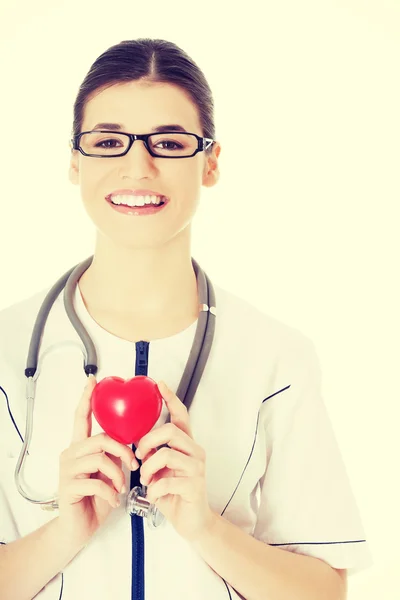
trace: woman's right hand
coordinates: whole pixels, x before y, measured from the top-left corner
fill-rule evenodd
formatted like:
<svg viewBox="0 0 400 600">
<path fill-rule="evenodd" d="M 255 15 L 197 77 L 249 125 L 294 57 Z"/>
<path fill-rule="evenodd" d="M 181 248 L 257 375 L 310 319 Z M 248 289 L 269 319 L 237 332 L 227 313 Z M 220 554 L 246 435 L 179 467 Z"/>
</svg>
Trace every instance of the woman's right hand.
<svg viewBox="0 0 400 600">
<path fill-rule="evenodd" d="M 130 471 L 139 468 L 139 464 L 131 448 L 113 439 L 104 433 L 91 437 L 92 423 L 91 396 L 97 380 L 91 375 L 76 410 L 71 445 L 60 454 L 59 486 L 58 493 L 59 515 L 58 519 L 62 534 L 78 543 L 85 544 L 103 523 L 111 511 L 112 507 L 116 507 L 125 479 L 121 466 L 123 460 Z"/>
</svg>

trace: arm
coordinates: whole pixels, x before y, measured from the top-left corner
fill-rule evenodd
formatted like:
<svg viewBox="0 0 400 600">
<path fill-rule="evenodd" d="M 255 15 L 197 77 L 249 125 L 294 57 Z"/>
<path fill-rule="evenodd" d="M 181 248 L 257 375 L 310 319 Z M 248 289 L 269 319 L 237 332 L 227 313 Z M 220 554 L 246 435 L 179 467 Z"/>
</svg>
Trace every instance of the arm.
<svg viewBox="0 0 400 600">
<path fill-rule="evenodd" d="M 200 537 L 195 540 L 192 545 L 213 570 L 222 577 L 247 600 L 264 600 L 269 597 L 278 600 L 346 600 L 347 592 L 346 570 L 335 569 L 320 559 L 290 552 L 269 545 L 256 539 L 214 512 L 214 517 L 209 526 Z"/>
<path fill-rule="evenodd" d="M 68 540 L 61 530 L 58 525 L 58 516 L 35 531 L 24 537 L 8 544 L 0 546 L 0 580 L 1 600 L 30 600 L 55 576 L 66 566 L 85 545 Z"/>
</svg>

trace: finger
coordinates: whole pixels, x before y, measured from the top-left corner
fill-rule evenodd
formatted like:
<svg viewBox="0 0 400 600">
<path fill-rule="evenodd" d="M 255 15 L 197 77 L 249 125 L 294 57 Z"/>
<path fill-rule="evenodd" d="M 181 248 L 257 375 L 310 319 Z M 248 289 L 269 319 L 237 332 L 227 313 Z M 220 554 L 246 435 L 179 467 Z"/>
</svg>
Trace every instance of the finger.
<svg viewBox="0 0 400 600">
<path fill-rule="evenodd" d="M 99 479 L 89 478 L 87 479 L 72 479 L 66 487 L 64 491 L 60 493 L 60 501 L 65 501 L 69 504 L 73 504 L 80 501 L 83 498 L 89 496 L 96 496 L 110 503 L 111 507 L 116 507 L 119 500 L 118 494 L 113 489 L 110 485 Z"/>
<path fill-rule="evenodd" d="M 173 470 L 176 476 L 193 477 L 202 475 L 204 470 L 203 465 L 201 462 L 174 450 L 167 448 L 162 448 L 142 465 L 140 481 L 143 485 L 148 485 L 152 479 L 161 469 L 166 468 Z"/>
<path fill-rule="evenodd" d="M 91 437 L 92 423 L 91 396 L 94 388 L 97 382 L 95 376 L 90 375 L 87 382 L 80 400 L 76 408 L 73 427 L 72 440 L 72 444 Z"/>
<path fill-rule="evenodd" d="M 149 486 L 146 491 L 146 499 L 153 504 L 166 495 L 179 495 L 180 497 L 188 502 L 193 502 L 197 499 L 204 488 L 203 481 L 199 478 L 173 477 L 160 479 Z"/>
<path fill-rule="evenodd" d="M 64 472 L 64 476 L 68 478 L 76 478 L 83 474 L 92 474 L 97 473 L 102 474 L 112 481 L 115 489 L 119 493 L 123 493 L 122 489 L 125 484 L 125 476 L 122 470 L 105 454 L 98 454 L 85 456 L 71 462 Z"/>
<path fill-rule="evenodd" d="M 145 439 L 145 437 L 147 437 L 148 434 L 146 434 L 146 436 L 144 436 L 138 440 L 139 441 L 133 443 L 134 449 L 133 451 L 136 458 L 136 453 L 138 450 L 141 440 Z M 152 454 L 156 452 L 158 449 L 159 448 L 155 447 L 148 451 L 148 454 L 147 458 Z M 138 454 L 137 458 L 138 458 L 142 461 L 144 460 L 141 455 L 139 456 Z M 140 455 L 140 450 L 139 453 Z"/>
<path fill-rule="evenodd" d="M 86 455 L 98 453 L 104 451 L 111 455 L 118 457 L 125 463 L 130 470 L 135 470 L 139 468 L 139 464 L 131 448 L 113 439 L 103 432 L 87 439 L 70 450 L 68 454 L 76 458 L 79 458 Z"/>
<path fill-rule="evenodd" d="M 159 381 L 157 384 L 160 392 L 171 415 L 171 422 L 189 436 L 193 438 L 192 432 L 190 424 L 190 419 L 188 411 L 185 405 L 170 388 L 166 385 L 164 381 Z"/>
<path fill-rule="evenodd" d="M 174 423 L 167 423 L 153 430 L 141 439 L 135 453 L 137 457 L 143 461 L 149 457 L 147 455 L 152 449 L 161 447 L 166 444 L 170 447 L 187 455 L 199 458 L 204 457 L 204 452 L 200 446 L 198 446 L 194 440 L 180 429 Z"/>
</svg>

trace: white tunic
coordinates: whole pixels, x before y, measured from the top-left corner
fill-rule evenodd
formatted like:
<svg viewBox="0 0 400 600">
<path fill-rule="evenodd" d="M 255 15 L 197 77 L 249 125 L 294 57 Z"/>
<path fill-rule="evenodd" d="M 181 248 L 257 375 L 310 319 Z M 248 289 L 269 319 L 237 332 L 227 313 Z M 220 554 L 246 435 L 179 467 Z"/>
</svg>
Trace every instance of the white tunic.
<svg viewBox="0 0 400 600">
<path fill-rule="evenodd" d="M 207 364 L 189 412 L 194 440 L 206 450 L 206 480 L 210 508 L 262 542 L 290 551 L 319 558 L 335 568 L 347 569 L 350 575 L 371 565 L 372 559 L 345 467 L 321 393 L 320 365 L 313 342 L 302 333 L 264 314 L 247 302 L 214 284 L 217 310 L 215 336 Z M 49 497 L 58 489 L 58 456 L 71 442 L 74 412 L 87 380 L 83 368 L 82 343 L 69 321 L 60 294 L 49 315 L 41 345 L 41 356 L 49 346 L 54 351 L 44 358 L 36 389 L 33 436 L 24 479 L 34 497 Z M 25 536 L 56 516 L 57 512 L 48 512 L 22 498 L 14 485 L 14 470 L 22 444 L 20 435 L 25 438 L 25 368 L 30 337 L 35 319 L 47 289 L 0 312 L 0 542 L 8 543 Z M 131 519 L 125 511 L 123 495 L 121 506 L 112 510 L 107 520 L 85 547 L 36 597 L 41 600 L 107 600 L 111 598 L 139 600 L 133 580 Z M 144 530 L 144 550 L 138 549 L 145 585 L 145 600 L 208 599 L 223 600 L 243 598 L 223 580 L 175 530 L 167 520 L 158 529 L 150 529 L 142 519 Z M 102 329 L 89 314 L 77 286 L 73 302 L 78 314 L 94 342 L 98 356 L 97 381 L 112 374 L 128 380 L 135 375 L 136 345 Z M 171 337 L 149 342 L 148 376 L 156 381 L 163 380 L 176 393 L 190 351 L 197 323 Z M 168 412 L 165 405 L 155 428 L 165 423 Z M 92 436 L 102 431 L 93 415 Z M 123 465 L 128 491 L 131 473 Z"/>
</svg>

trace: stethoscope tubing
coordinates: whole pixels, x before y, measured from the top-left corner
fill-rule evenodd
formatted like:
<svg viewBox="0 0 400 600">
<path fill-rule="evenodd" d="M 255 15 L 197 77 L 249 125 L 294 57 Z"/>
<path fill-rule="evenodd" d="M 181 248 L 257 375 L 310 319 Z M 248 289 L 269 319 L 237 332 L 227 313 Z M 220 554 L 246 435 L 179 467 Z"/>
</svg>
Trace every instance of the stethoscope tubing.
<svg viewBox="0 0 400 600">
<path fill-rule="evenodd" d="M 34 504 L 42 505 L 42 509 L 53 509 L 58 508 L 57 497 L 46 499 L 36 499 L 29 496 L 23 488 L 20 481 L 20 475 L 26 455 L 29 454 L 29 447 L 32 435 L 36 379 L 39 374 L 37 370 L 40 345 L 47 318 L 56 299 L 64 288 L 64 306 L 71 323 L 83 343 L 86 353 L 84 369 L 87 375 L 97 373 L 97 355 L 95 347 L 88 333 L 78 317 L 73 304 L 73 296 L 78 280 L 92 262 L 93 255 L 84 261 L 76 265 L 67 272 L 55 283 L 46 296 L 38 313 L 32 333 L 25 372 L 27 379 L 27 387 L 26 396 L 27 404 L 25 438 L 16 466 L 14 477 L 18 491 L 25 499 Z M 193 344 L 179 385 L 176 394 L 189 411 L 191 405 L 209 356 L 214 336 L 215 328 L 216 306 L 215 293 L 211 281 L 192 257 L 192 263 L 196 274 L 200 304 L 198 321 Z M 170 415 L 168 414 L 166 422 L 170 422 Z"/>
</svg>

